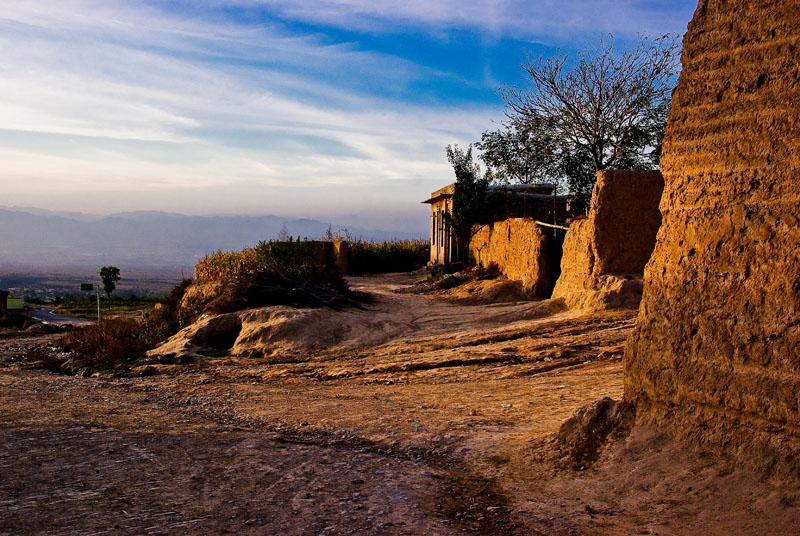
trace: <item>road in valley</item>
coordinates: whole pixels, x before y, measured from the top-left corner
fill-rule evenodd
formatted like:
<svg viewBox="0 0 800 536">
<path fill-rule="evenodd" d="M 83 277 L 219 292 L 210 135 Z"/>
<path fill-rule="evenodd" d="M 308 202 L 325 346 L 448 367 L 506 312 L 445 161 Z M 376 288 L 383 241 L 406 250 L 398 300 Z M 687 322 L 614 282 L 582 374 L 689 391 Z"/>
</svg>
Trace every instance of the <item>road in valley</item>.
<svg viewBox="0 0 800 536">
<path fill-rule="evenodd" d="M 54 313 L 54 309 L 51 307 L 43 307 L 40 309 L 30 310 L 28 314 L 32 317 L 47 324 L 60 325 L 72 324 L 73 325 L 82 325 L 91 323 L 91 320 L 63 315 Z"/>
</svg>

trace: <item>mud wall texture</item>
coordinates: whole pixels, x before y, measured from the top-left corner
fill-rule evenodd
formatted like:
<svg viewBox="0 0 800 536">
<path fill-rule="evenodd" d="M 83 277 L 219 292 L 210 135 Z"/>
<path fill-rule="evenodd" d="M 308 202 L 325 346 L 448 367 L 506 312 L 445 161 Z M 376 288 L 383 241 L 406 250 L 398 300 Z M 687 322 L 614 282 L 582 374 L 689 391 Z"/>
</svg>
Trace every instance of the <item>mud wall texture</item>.
<svg viewBox="0 0 800 536">
<path fill-rule="evenodd" d="M 600 172 L 594 189 L 588 218 L 571 223 L 565 238 L 561 263 L 561 274 L 556 284 L 552 297 L 564 299 L 569 307 L 595 310 L 617 307 L 636 306 L 641 296 L 641 280 L 644 268 L 652 252 L 661 220 L 659 205 L 664 183 L 659 171 L 623 171 L 605 170 Z"/>
<path fill-rule="evenodd" d="M 636 405 L 637 419 L 661 425 L 704 445 L 747 455 L 747 459 L 797 469 L 800 451 L 800 207 L 800 26 L 799 1 L 702 0 L 684 40 L 683 69 L 673 99 L 661 163 L 667 185 L 661 203 L 663 219 L 654 253 L 645 273 L 644 294 L 637 323 L 625 353 L 625 398 Z"/>
<path fill-rule="evenodd" d="M 562 237 L 554 236 L 553 230 L 538 226 L 533 218 L 510 218 L 482 227 L 470 242 L 470 256 L 475 263 L 485 268 L 494 263 L 508 279 L 520 281 L 526 291 L 540 297 L 550 297 L 558 275 L 558 265 L 560 254 Z"/>
</svg>

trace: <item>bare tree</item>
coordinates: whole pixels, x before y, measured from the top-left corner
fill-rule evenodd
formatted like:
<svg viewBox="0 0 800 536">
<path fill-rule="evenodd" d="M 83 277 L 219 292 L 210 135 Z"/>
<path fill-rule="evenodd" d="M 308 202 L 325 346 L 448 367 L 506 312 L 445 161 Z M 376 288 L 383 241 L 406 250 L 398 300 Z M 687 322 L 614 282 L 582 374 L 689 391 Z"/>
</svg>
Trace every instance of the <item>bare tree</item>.
<svg viewBox="0 0 800 536">
<path fill-rule="evenodd" d="M 659 149 L 663 128 L 663 111 L 667 109 L 677 67 L 679 46 L 676 36 L 666 35 L 654 40 L 641 38 L 636 48 L 615 55 L 612 35 L 601 41 L 599 48 L 580 52 L 573 63 L 568 56 L 554 57 L 540 57 L 534 62 L 528 57 L 522 67 L 526 74 L 524 87 L 504 87 L 499 90 L 507 107 L 506 113 L 513 122 L 544 127 L 564 146 L 570 146 L 591 156 L 596 171 L 622 164 L 647 165 L 649 153 Z"/>
</svg>

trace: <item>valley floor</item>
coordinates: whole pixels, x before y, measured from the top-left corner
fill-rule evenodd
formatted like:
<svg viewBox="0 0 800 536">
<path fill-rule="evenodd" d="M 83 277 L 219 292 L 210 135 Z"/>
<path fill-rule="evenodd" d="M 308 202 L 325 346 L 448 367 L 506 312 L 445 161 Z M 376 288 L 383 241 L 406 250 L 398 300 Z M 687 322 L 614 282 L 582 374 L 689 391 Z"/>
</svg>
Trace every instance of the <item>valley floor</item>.
<svg viewBox="0 0 800 536">
<path fill-rule="evenodd" d="M 678 444 L 655 431 L 638 427 L 584 471 L 557 469 L 547 460 L 554 432 L 579 408 L 604 397 L 622 397 L 622 352 L 635 320 L 635 310 L 583 315 L 561 310 L 548 302 L 467 305 L 407 291 L 420 276 L 390 275 L 352 279 L 353 285 L 377 297 L 364 311 L 352 313 L 339 341 L 318 351 L 278 358 L 218 357 L 194 365 L 166 367 L 158 375 L 141 378 L 80 378 L 27 368 L 21 355 L 52 340 L 53 336 L 0 341 L 0 534 L 414 534 L 784 534 L 800 528 L 800 489 L 790 477 L 757 475 L 710 454 Z"/>
</svg>

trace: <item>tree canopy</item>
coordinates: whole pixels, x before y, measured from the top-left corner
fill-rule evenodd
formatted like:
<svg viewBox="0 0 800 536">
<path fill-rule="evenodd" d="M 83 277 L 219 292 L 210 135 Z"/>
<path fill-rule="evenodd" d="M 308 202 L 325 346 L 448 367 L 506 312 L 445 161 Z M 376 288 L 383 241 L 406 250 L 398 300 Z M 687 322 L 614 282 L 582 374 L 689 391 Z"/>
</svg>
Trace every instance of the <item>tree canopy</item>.
<svg viewBox="0 0 800 536">
<path fill-rule="evenodd" d="M 482 222 L 488 212 L 487 189 L 492 180 L 492 175 L 489 170 L 483 175 L 479 165 L 473 161 L 471 145 L 466 151 L 455 145 L 446 147 L 447 158 L 453 167 L 456 179 L 452 212 L 445 215 L 445 222 L 451 229 L 455 237 L 458 250 L 462 259 L 466 259 L 466 251 L 475 230 L 475 225 Z"/>
<path fill-rule="evenodd" d="M 504 170 L 505 175 L 519 182 L 541 181 L 555 177 L 566 181 L 570 191 L 580 204 L 588 203 L 598 170 L 609 168 L 653 169 L 658 167 L 667 114 L 678 65 L 679 44 L 675 36 L 665 35 L 653 40 L 641 38 L 635 48 L 616 54 L 612 36 L 602 40 L 597 48 L 584 50 L 573 59 L 567 56 L 528 58 L 523 65 L 524 83 L 522 87 L 505 87 L 500 89 L 509 123 L 506 133 L 486 132 L 479 146 L 488 156 L 487 164 Z M 516 152 L 517 168 L 523 161 L 538 178 L 517 172 L 505 172 L 508 168 L 498 156 L 495 140 L 504 138 L 527 144 L 526 150 Z M 527 151 L 537 151 L 538 158 L 527 157 Z"/>
<path fill-rule="evenodd" d="M 512 122 L 507 128 L 484 132 L 475 147 L 481 151 L 480 158 L 491 172 L 496 181 L 525 184 L 541 182 L 555 174 L 557 141 L 548 131 L 531 122 Z"/>
<path fill-rule="evenodd" d="M 110 300 L 111 294 L 116 288 L 116 283 L 121 279 L 119 267 L 111 266 L 105 266 L 100 269 L 99 273 L 103 287 L 103 289 L 108 299 Z"/>
</svg>

